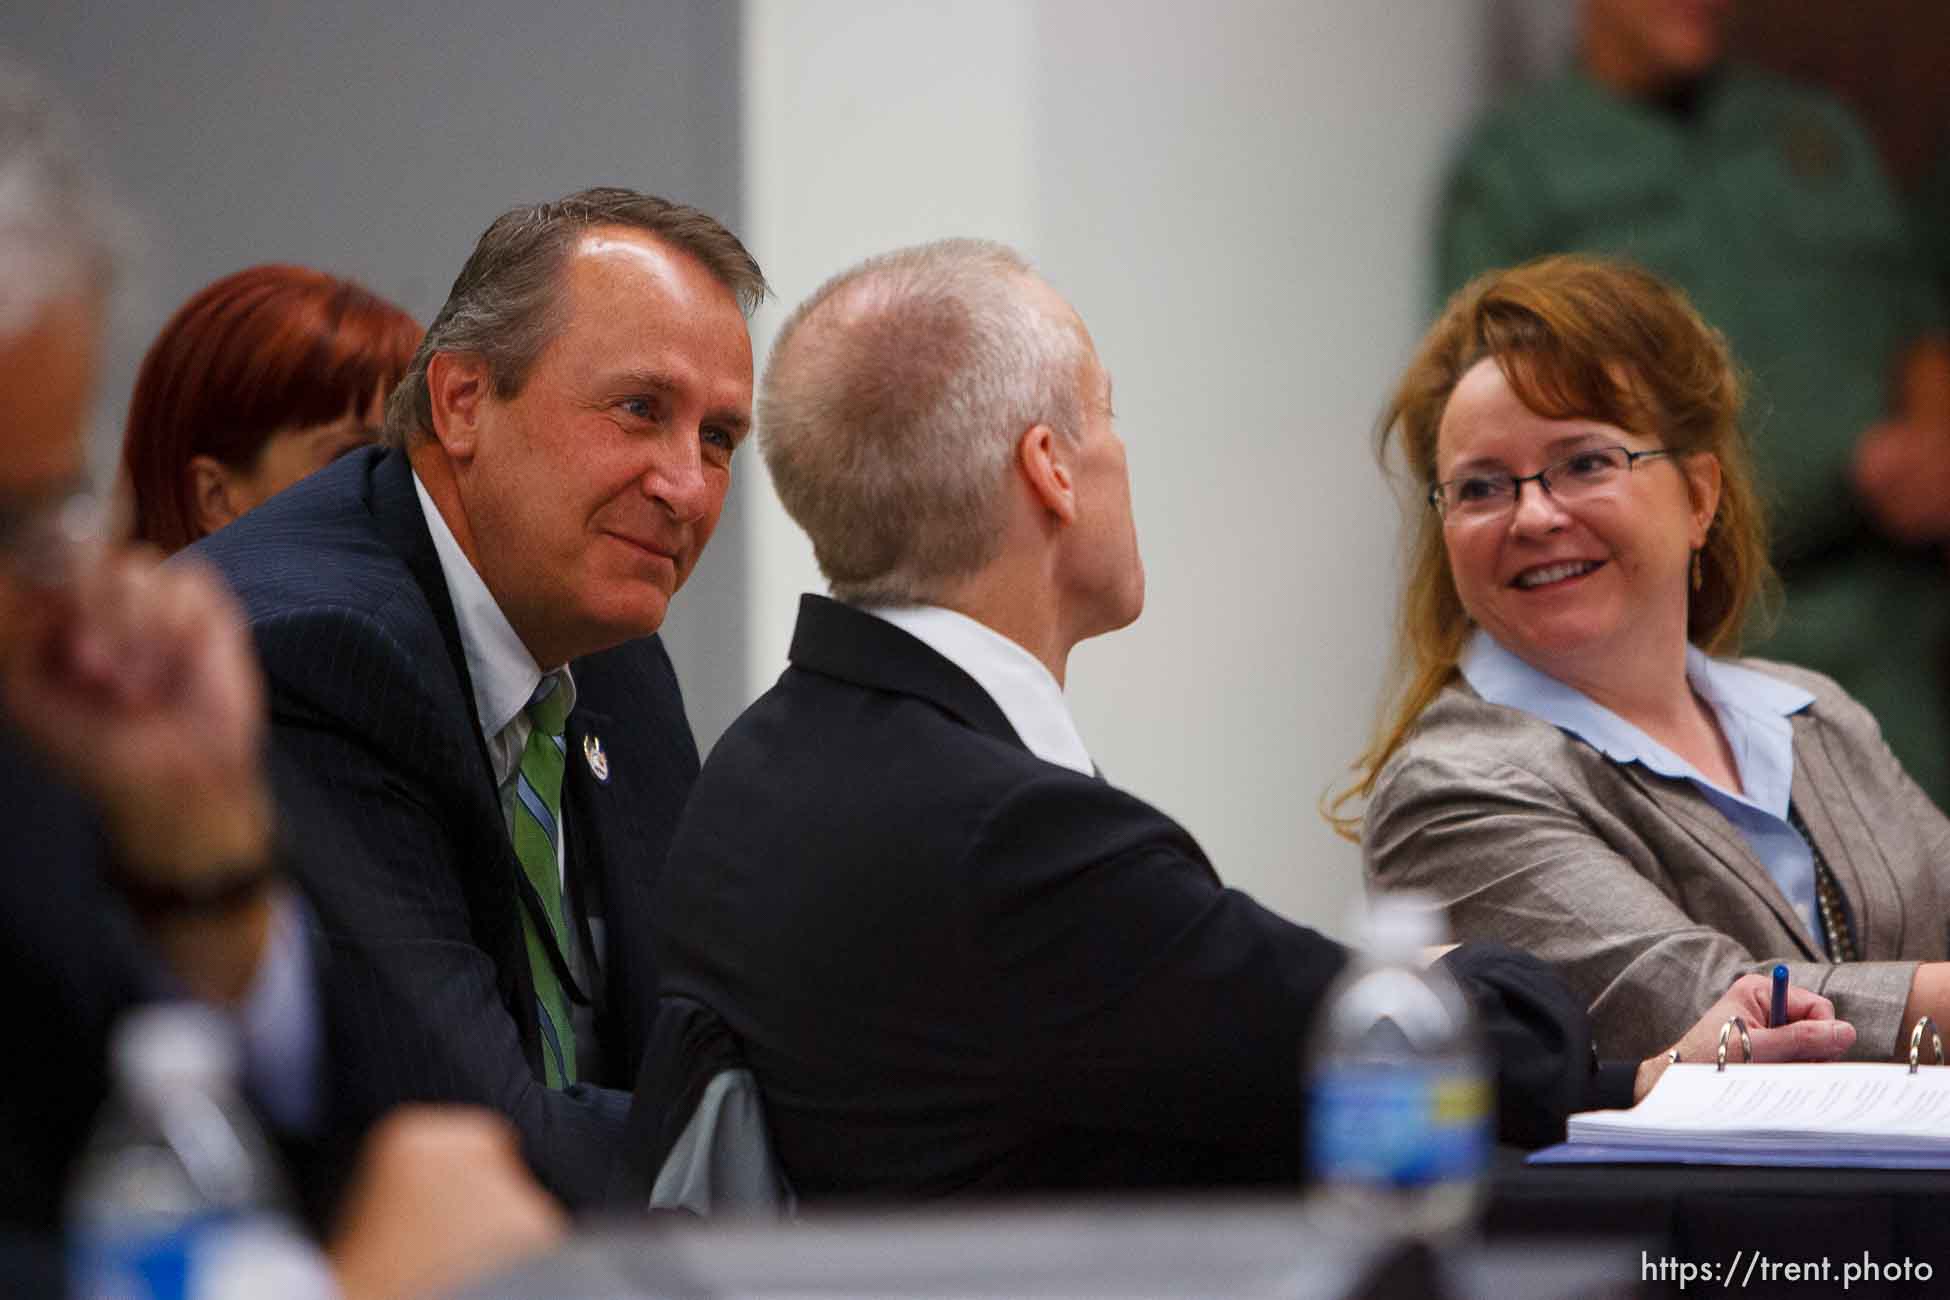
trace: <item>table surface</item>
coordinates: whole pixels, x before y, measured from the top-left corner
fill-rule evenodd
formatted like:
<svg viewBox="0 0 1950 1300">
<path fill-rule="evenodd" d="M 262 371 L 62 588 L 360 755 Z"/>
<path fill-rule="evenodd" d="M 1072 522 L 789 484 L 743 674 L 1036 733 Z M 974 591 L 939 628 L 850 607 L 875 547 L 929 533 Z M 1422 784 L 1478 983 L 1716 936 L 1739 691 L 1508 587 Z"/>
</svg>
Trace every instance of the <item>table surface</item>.
<svg viewBox="0 0 1950 1300">
<path fill-rule="evenodd" d="M 1469 1243 L 1432 1254 L 1402 1254 L 1402 1244 L 1307 1212 L 1297 1196 L 1174 1200 L 1115 1200 L 879 1213 L 814 1213 L 788 1224 L 663 1220 L 586 1229 L 565 1249 L 462 1293 L 464 1300 L 511 1300 L 515 1297 L 861 1297 L 1077 1296 L 1123 1298 L 1199 1296 L 1309 1298 L 1415 1294 L 1466 1300 L 1517 1300 L 1624 1295 L 1639 1283 L 1643 1239 Z"/>
<path fill-rule="evenodd" d="M 1884 1201 L 1897 1210 L 1941 1207 L 1950 1196 L 1950 1170 L 1878 1170 L 1654 1164 L 1586 1165 L 1526 1165 L 1521 1150 L 1499 1149 L 1493 1169 L 1486 1230 L 1492 1238 L 1507 1233 L 1524 1235 L 1658 1230 L 1669 1217 L 1699 1202 L 1736 1201 L 1751 1204 L 1757 1213 L 1773 1202 L 1785 1213 L 1799 1213 L 1808 1201 Z"/>
</svg>

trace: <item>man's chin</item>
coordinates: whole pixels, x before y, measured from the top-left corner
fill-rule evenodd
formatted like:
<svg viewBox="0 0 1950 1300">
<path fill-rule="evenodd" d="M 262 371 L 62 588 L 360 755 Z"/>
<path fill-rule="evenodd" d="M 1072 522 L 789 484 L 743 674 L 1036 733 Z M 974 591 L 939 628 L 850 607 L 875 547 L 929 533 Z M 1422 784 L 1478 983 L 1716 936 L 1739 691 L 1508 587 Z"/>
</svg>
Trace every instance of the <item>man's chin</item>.
<svg viewBox="0 0 1950 1300">
<path fill-rule="evenodd" d="M 587 624 L 589 648 L 580 653 L 594 653 L 657 633 L 667 616 L 669 597 L 660 590 L 651 595 L 625 603 L 617 602 L 593 613 Z"/>
<path fill-rule="evenodd" d="M 618 619 L 613 625 L 617 642 L 632 640 L 658 633 L 668 613 L 667 603 L 659 601 L 654 610 Z"/>
</svg>

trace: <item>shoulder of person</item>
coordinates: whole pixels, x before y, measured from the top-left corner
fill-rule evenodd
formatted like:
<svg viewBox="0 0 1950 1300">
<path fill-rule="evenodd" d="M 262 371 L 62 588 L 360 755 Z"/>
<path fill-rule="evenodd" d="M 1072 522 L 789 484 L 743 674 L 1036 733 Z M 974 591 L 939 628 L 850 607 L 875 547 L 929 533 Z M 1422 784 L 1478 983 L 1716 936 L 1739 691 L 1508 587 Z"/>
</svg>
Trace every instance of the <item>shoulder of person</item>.
<svg viewBox="0 0 1950 1300">
<path fill-rule="evenodd" d="M 1079 852 L 1109 857 L 1151 846 L 1205 858 L 1191 834 L 1162 810 L 1111 783 L 1035 759 L 1036 768 L 1019 770 L 1015 779 L 995 788 L 986 833 L 1075 845 Z"/>
<path fill-rule="evenodd" d="M 1821 114 L 1858 131 L 1863 129 L 1861 118 L 1845 100 L 1825 87 L 1808 81 L 1783 75 L 1750 63 L 1736 62 L 1729 65 L 1725 73 L 1727 93 L 1766 101 L 1776 106 Z"/>
<path fill-rule="evenodd" d="M 1741 658 L 1727 661 L 1739 667 L 1781 680 L 1809 692 L 1815 698 L 1810 708 L 1814 716 L 1822 721 L 1848 729 L 1866 729 L 1880 736 L 1880 728 L 1870 711 L 1831 678 L 1821 672 L 1794 664 L 1761 658 Z"/>
<path fill-rule="evenodd" d="M 1363 813 L 1365 854 L 1379 826 L 1401 814 L 1414 818 L 1450 801 L 1478 799 L 1484 790 L 1582 816 L 1624 777 L 1615 763 L 1585 741 L 1524 710 L 1483 700 L 1462 680 L 1447 687 L 1427 709 L 1381 771 Z"/>
<path fill-rule="evenodd" d="M 1728 69 L 1726 95 L 1737 98 L 1747 112 L 1778 120 L 1781 125 L 1798 130 L 1812 124 L 1830 134 L 1851 160 L 1868 163 L 1872 174 L 1888 183 L 1885 171 L 1866 122 L 1848 102 L 1827 88 L 1741 63 Z"/>
<path fill-rule="evenodd" d="M 366 611 L 387 623 L 423 620 L 432 627 L 432 610 L 406 563 L 384 537 L 363 500 L 370 453 L 354 453 L 310 476 L 184 552 L 216 568 L 237 596 L 252 624 L 270 617 L 302 616 L 313 611 Z"/>
<path fill-rule="evenodd" d="M 1566 753 L 1581 745 L 1555 725 L 1524 710 L 1485 700 L 1460 678 L 1449 685 L 1426 708 L 1382 772 L 1381 784 L 1400 768 L 1432 760 L 1486 772 L 1512 765 L 1536 772 L 1563 763 Z"/>
</svg>

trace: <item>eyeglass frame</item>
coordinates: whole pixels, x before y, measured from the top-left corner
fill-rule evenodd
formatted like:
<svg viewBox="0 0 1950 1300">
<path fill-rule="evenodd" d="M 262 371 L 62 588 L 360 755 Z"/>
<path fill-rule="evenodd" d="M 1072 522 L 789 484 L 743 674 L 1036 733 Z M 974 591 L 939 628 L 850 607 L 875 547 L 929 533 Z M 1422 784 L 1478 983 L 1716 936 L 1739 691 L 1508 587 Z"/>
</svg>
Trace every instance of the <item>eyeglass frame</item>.
<svg viewBox="0 0 1950 1300">
<path fill-rule="evenodd" d="M 1683 455 L 1682 449 L 1666 447 L 1635 451 L 1620 444 L 1611 444 L 1599 447 L 1584 447 L 1568 454 L 1530 475 L 1506 475 L 1511 484 L 1511 496 L 1507 512 L 1513 513 L 1521 501 L 1521 489 L 1525 483 L 1536 482 L 1542 491 L 1555 501 L 1559 499 L 1550 489 L 1549 476 L 1580 456 L 1601 452 L 1618 452 L 1626 458 L 1625 472 L 1630 475 L 1640 460 Z M 1448 523 L 1449 514 L 1443 503 L 1443 488 L 1477 475 L 1465 475 L 1455 478 L 1431 483 L 1426 494 L 1426 502 L 1437 514 L 1440 521 Z M 1480 515 L 1482 519 L 1495 519 L 1507 511 L 1499 511 L 1494 514 Z"/>
</svg>

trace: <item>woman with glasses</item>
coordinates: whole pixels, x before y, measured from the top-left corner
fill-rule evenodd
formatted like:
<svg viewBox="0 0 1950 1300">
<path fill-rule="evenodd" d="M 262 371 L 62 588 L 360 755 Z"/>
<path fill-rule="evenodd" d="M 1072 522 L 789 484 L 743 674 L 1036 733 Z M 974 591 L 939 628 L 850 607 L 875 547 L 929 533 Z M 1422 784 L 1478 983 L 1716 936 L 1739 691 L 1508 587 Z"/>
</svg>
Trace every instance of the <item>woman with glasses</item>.
<svg viewBox="0 0 1950 1300">
<path fill-rule="evenodd" d="M 294 265 L 262 265 L 220 278 L 191 297 L 168 322 L 144 359 L 130 403 L 123 453 L 124 472 L 133 495 L 135 538 L 171 553 L 209 534 L 345 453 L 376 440 L 385 398 L 403 375 L 423 332 L 404 310 L 350 280 Z"/>
<path fill-rule="evenodd" d="M 1365 797 L 1362 816 L 1334 818 L 1343 833 L 1360 833 L 1367 870 L 1377 887 L 1431 889 L 1449 903 L 1459 938 L 1501 940 L 1553 962 L 1589 1002 L 1602 1055 L 1642 1057 L 1678 1039 L 1739 974 L 1785 961 L 1793 984 L 1825 995 L 1858 1032 L 1854 1056 L 1908 1053 L 1910 1024 L 1923 1013 L 1950 1027 L 1950 823 L 1890 755 L 1870 714 L 1826 678 L 1785 664 L 1729 658 L 1772 573 L 1739 414 L 1741 387 L 1723 339 L 1670 287 L 1639 269 L 1586 257 L 1557 257 L 1481 277 L 1458 293 L 1422 342 L 1381 422 L 1414 479 L 1418 497 L 1400 616 L 1400 692 L 1334 810 Z"/>
</svg>

